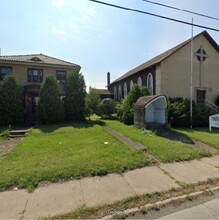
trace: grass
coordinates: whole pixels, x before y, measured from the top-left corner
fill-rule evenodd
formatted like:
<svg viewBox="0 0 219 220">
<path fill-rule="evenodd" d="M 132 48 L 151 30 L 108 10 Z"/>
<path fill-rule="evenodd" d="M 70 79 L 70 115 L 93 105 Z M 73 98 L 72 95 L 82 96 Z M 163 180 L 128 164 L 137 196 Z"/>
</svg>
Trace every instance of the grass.
<svg viewBox="0 0 219 220">
<path fill-rule="evenodd" d="M 199 141 L 204 143 L 219 150 L 219 129 L 215 129 L 215 127 L 210 134 L 209 129 L 205 128 L 200 128 L 202 129 L 196 129 L 192 130 L 188 129 L 175 129 L 175 130 L 184 134 L 188 136 L 197 141 Z"/>
<path fill-rule="evenodd" d="M 101 126 L 91 123 L 86 122 L 82 123 L 77 123 L 56 125 L 40 126 L 32 129 L 22 142 L 17 145 L 0 163 L 0 190 L 3 190 L 13 186 L 26 187 L 34 187 L 42 181 L 55 181 L 72 177 L 76 178 L 93 175 L 104 175 L 113 172 L 121 172 L 125 170 L 144 166 L 150 163 L 149 159 L 141 152 L 130 148 L 106 132 Z"/>
<path fill-rule="evenodd" d="M 158 136 L 154 133 L 150 131 L 145 130 L 142 132 L 133 126 L 124 125 L 124 124 L 117 121 L 109 120 L 105 120 L 104 122 L 110 127 L 137 142 L 141 143 L 147 147 L 149 154 L 153 155 L 154 156 L 158 159 L 163 162 L 167 162 L 180 161 L 193 159 L 198 158 L 200 158 L 204 156 L 209 156 L 210 154 L 205 152 L 193 149 L 189 146 L 182 143 L 178 141 L 172 141 L 168 139 Z"/>
</svg>

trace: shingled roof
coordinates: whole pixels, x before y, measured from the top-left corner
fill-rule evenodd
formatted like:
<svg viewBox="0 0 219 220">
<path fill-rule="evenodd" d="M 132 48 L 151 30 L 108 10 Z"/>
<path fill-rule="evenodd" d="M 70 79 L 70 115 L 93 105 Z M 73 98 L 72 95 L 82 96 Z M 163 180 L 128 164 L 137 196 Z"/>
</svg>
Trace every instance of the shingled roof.
<svg viewBox="0 0 219 220">
<path fill-rule="evenodd" d="M 105 89 L 94 89 L 96 88 L 92 89 L 94 91 L 99 94 L 106 95 L 112 95 L 109 90 Z"/>
<path fill-rule="evenodd" d="M 0 64 L 2 61 L 8 63 L 25 64 L 29 64 L 44 65 L 48 65 L 63 66 L 72 68 L 73 67 L 78 68 L 80 69 L 81 67 L 79 65 L 69 62 L 59 59 L 49 56 L 42 54 L 31 54 L 27 55 L 14 55 L 0 56 Z"/>
<path fill-rule="evenodd" d="M 172 48 L 157 56 L 135 68 L 129 71 L 120 77 L 118 78 L 109 85 L 111 85 L 122 80 L 139 72 L 140 71 L 145 69 L 149 67 L 157 64 L 161 62 L 167 58 L 172 55 L 180 49 L 192 41 L 189 39 Z M 212 45 L 217 51 L 218 53 L 219 51 L 219 46 L 214 40 L 208 33 L 207 31 L 204 31 L 194 37 L 193 39 L 197 38 L 198 36 L 203 35 Z"/>
</svg>

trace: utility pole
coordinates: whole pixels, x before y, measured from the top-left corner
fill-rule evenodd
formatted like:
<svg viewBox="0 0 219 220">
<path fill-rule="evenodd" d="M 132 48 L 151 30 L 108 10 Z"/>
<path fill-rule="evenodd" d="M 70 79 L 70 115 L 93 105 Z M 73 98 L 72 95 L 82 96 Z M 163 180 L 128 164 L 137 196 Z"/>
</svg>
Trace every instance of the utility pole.
<svg viewBox="0 0 219 220">
<path fill-rule="evenodd" d="M 190 128 L 193 129 L 193 111 L 192 113 L 193 109 L 193 58 L 194 52 L 193 37 L 193 19 L 192 17 L 191 33 L 191 65 L 190 80 Z"/>
</svg>

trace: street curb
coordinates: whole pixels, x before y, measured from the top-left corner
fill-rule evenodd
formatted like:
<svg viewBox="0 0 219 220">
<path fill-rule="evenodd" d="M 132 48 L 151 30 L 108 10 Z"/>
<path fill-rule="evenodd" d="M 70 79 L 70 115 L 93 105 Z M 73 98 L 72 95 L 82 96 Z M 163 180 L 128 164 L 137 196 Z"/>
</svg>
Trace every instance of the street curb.
<svg viewBox="0 0 219 220">
<path fill-rule="evenodd" d="M 143 206 L 138 207 L 129 209 L 122 211 L 112 211 L 113 214 L 108 215 L 102 218 L 104 220 L 111 219 L 115 217 L 115 216 L 122 215 L 128 215 L 141 211 L 143 209 L 150 209 L 154 207 L 159 206 L 170 204 L 172 202 L 177 201 L 182 199 L 186 199 L 188 197 L 196 197 L 201 195 L 207 192 L 213 192 L 219 190 L 219 186 L 218 186 L 216 187 L 215 187 L 201 191 L 195 192 L 188 194 L 187 194 L 180 196 L 175 197 L 161 201 L 156 202 L 154 203 L 150 203 Z"/>
</svg>

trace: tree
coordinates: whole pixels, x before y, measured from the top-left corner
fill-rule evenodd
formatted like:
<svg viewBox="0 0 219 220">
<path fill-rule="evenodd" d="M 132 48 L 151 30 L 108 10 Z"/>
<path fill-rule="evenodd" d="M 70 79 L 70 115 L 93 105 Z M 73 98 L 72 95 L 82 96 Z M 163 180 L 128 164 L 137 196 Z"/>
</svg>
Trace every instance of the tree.
<svg viewBox="0 0 219 220">
<path fill-rule="evenodd" d="M 84 79 L 84 76 L 80 73 L 76 73 L 73 71 L 68 74 L 64 87 L 66 94 L 66 96 L 64 100 L 65 106 L 66 119 L 69 120 L 80 120 L 84 119 L 85 115 L 85 103 L 86 91 L 86 87 Z"/>
<path fill-rule="evenodd" d="M 115 100 L 114 100 L 110 98 L 106 98 L 102 100 L 100 106 L 101 111 L 101 115 L 104 117 L 111 117 L 113 113 L 114 114 L 116 110 L 116 104 Z"/>
<path fill-rule="evenodd" d="M 4 79 L 0 84 L 0 125 L 18 124 L 21 123 L 23 114 L 22 101 L 22 88 L 21 86 L 16 79 L 15 76 L 8 76 L 4 78 Z"/>
<path fill-rule="evenodd" d="M 101 101 L 100 96 L 95 90 L 90 87 L 89 89 L 89 93 L 86 96 L 86 110 L 88 115 L 96 114 L 99 115 L 101 114 L 100 105 Z"/>
<path fill-rule="evenodd" d="M 141 88 L 142 92 L 142 96 L 149 96 L 150 94 L 147 87 L 146 86 L 142 86 L 142 90 Z"/>
<path fill-rule="evenodd" d="M 127 96 L 128 105 L 131 107 L 133 107 L 135 103 L 139 98 L 143 96 L 142 91 L 137 84 L 134 84 L 134 85 L 130 91 Z"/>
<path fill-rule="evenodd" d="M 121 121 L 125 123 L 126 124 L 133 124 L 133 119 L 134 115 L 133 108 L 135 103 L 139 98 L 143 96 L 142 91 L 136 83 L 132 88 L 128 94 L 124 99 L 122 102 L 121 106 L 117 107 L 117 108 L 119 111 Z"/>
<path fill-rule="evenodd" d="M 40 97 L 39 102 L 37 110 L 38 120 L 43 123 L 53 123 L 60 122 L 64 120 L 64 107 L 62 102 L 60 98 L 57 81 L 53 75 L 47 75 L 45 78 L 40 90 L 39 99 Z"/>
</svg>

